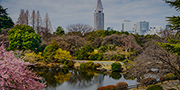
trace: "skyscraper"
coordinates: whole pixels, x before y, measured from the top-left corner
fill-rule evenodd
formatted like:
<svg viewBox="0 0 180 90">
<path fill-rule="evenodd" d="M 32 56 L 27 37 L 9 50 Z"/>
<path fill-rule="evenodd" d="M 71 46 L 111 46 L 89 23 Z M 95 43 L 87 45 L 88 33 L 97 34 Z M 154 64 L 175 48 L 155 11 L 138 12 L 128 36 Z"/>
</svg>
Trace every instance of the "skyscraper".
<svg viewBox="0 0 180 90">
<path fill-rule="evenodd" d="M 124 20 L 124 22 L 122 24 L 122 31 L 127 31 L 127 32 L 135 34 L 135 31 L 133 29 L 133 23 L 129 20 Z"/>
<path fill-rule="evenodd" d="M 149 29 L 149 22 L 143 21 L 139 21 L 141 22 L 137 22 L 136 26 L 137 28 L 136 29 L 136 33 L 138 33 L 140 35 L 145 35 L 145 34 Z"/>
<path fill-rule="evenodd" d="M 102 29 L 100 30 L 104 30 L 104 19 L 103 6 L 101 0 L 98 0 L 97 3 L 97 4 L 94 15 L 94 28 L 97 30 Z"/>
</svg>

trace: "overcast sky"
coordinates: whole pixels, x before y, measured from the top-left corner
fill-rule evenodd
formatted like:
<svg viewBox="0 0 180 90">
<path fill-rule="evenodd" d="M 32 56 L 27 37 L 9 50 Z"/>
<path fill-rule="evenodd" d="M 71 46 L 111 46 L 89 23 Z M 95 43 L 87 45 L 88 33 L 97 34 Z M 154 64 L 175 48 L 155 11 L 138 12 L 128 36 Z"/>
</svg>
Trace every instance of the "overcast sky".
<svg viewBox="0 0 180 90">
<path fill-rule="evenodd" d="M 42 18 L 44 18 L 44 17 L 47 11 L 48 14 L 54 30 L 59 26 L 62 26 L 65 30 L 67 26 L 67 25 L 72 24 L 80 23 L 85 24 L 87 24 L 93 27 L 94 27 L 94 13 L 96 6 L 97 0 L 0 0 L 0 4 L 5 8 L 8 8 L 8 12 L 10 17 L 12 18 L 14 22 L 16 22 L 19 16 L 20 10 L 22 9 L 26 10 L 27 8 L 31 14 L 34 9 L 35 11 L 39 10 Z M 175 11 L 175 9 L 170 7 L 169 5 L 162 0 L 102 0 L 104 12 L 105 16 L 104 15 L 105 21 L 105 29 L 109 26 L 113 27 L 116 30 L 121 30 L 122 28 L 122 24 L 124 20 L 131 20 L 134 24 L 139 21 L 146 21 L 150 22 L 150 26 L 164 26 L 167 24 L 166 19 L 167 16 L 178 15 L 179 15 L 179 12 Z"/>
</svg>

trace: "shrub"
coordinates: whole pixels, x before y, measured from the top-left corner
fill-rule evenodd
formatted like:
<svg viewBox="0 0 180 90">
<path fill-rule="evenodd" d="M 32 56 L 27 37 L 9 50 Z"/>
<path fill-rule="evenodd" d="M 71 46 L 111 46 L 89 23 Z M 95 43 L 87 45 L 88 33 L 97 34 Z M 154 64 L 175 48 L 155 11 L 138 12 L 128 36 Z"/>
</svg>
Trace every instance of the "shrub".
<svg viewBox="0 0 180 90">
<path fill-rule="evenodd" d="M 115 83 L 117 84 L 115 85 L 117 89 L 115 90 L 128 90 L 128 84 L 125 82 L 117 82 L 119 83 Z"/>
<path fill-rule="evenodd" d="M 165 80 L 173 80 L 178 78 L 173 74 L 173 73 L 169 73 L 165 75 Z"/>
<path fill-rule="evenodd" d="M 113 90 L 117 87 L 114 85 L 108 85 L 104 87 L 108 90 Z"/>
<path fill-rule="evenodd" d="M 55 51 L 55 55 L 53 56 L 55 60 L 56 58 L 58 62 L 62 61 L 63 60 L 69 60 L 73 57 L 71 56 L 69 51 L 63 50 L 60 48 L 59 49 Z"/>
<path fill-rule="evenodd" d="M 57 49 L 58 51 L 59 45 L 60 44 L 55 41 L 52 41 L 50 45 L 46 46 L 43 52 L 44 60 L 45 62 L 49 62 L 53 60 L 55 60 L 54 58 L 54 54 L 55 56 Z"/>
<path fill-rule="evenodd" d="M 116 71 L 114 72 L 118 71 L 121 71 L 121 66 L 122 66 L 119 62 L 115 62 L 111 64 L 111 67 L 112 71 Z"/>
<path fill-rule="evenodd" d="M 97 88 L 97 90 L 106 90 L 106 86 L 102 86 L 102 87 Z"/>
<path fill-rule="evenodd" d="M 81 63 L 80 66 L 81 69 L 87 68 L 85 66 L 85 63 Z"/>
<path fill-rule="evenodd" d="M 141 83 L 147 86 L 147 85 L 154 84 L 156 83 L 156 79 L 151 77 L 152 78 L 146 78 L 141 81 Z"/>
<path fill-rule="evenodd" d="M 42 55 L 41 57 L 42 53 L 42 52 L 37 53 L 37 54 L 33 52 L 29 53 L 25 53 L 24 55 L 25 55 L 24 61 L 26 61 L 32 63 L 36 63 L 43 60 L 44 58 Z"/>
<path fill-rule="evenodd" d="M 86 68 L 89 69 L 94 68 L 92 66 L 95 64 L 92 62 L 86 62 L 85 65 Z"/>
<path fill-rule="evenodd" d="M 71 61 L 69 61 L 67 65 L 68 68 L 72 68 L 73 67 L 75 62 Z"/>
<path fill-rule="evenodd" d="M 94 64 L 93 63 L 92 68 L 95 69 L 101 66 L 101 64 L 97 63 L 98 64 Z"/>
<path fill-rule="evenodd" d="M 163 90 L 163 87 L 159 85 L 151 85 L 147 87 L 146 90 Z"/>
<path fill-rule="evenodd" d="M 107 45 L 103 45 L 105 46 L 101 46 L 99 49 L 99 51 L 103 53 L 107 51 L 108 49 Z"/>
<path fill-rule="evenodd" d="M 95 64 L 93 62 L 89 61 L 90 62 L 82 63 L 80 65 L 81 70 L 82 69 L 86 68 L 87 69 L 96 69 L 96 68 L 101 66 L 99 63 Z"/>
<path fill-rule="evenodd" d="M 67 60 L 64 60 L 63 62 L 63 64 L 64 62 L 63 67 L 69 68 L 72 68 L 73 67 L 75 62 Z"/>
<path fill-rule="evenodd" d="M 108 86 L 103 86 L 98 88 L 97 90 L 115 90 L 116 86 L 112 85 L 106 85 Z"/>
<path fill-rule="evenodd" d="M 97 60 L 99 55 L 100 54 L 96 54 L 89 56 L 89 60 Z"/>
<path fill-rule="evenodd" d="M 103 58 L 103 53 L 98 53 L 98 57 L 97 60 L 102 60 Z"/>
<path fill-rule="evenodd" d="M 124 54 L 120 54 L 119 56 L 118 54 L 116 60 L 120 60 L 121 61 L 126 59 Z"/>
<path fill-rule="evenodd" d="M 76 59 L 83 60 L 87 60 L 90 55 L 87 54 L 90 53 L 93 51 L 93 47 L 92 46 L 88 44 L 89 45 L 86 45 L 80 49 L 81 50 L 76 51 L 75 56 L 78 58 Z"/>
</svg>

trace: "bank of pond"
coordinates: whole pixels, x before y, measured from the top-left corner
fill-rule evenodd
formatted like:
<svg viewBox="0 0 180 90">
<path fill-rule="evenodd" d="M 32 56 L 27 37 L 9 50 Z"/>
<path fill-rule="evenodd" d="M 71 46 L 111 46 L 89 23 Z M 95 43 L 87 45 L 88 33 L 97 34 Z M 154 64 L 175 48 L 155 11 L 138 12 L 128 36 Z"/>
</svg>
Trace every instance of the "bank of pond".
<svg viewBox="0 0 180 90">
<path fill-rule="evenodd" d="M 36 68 L 38 67 L 34 68 L 33 69 L 33 73 L 34 71 L 37 75 L 42 77 L 42 82 L 46 82 L 47 87 L 43 89 L 46 90 L 86 90 L 110 90 L 126 90 L 130 88 L 136 88 L 138 84 L 139 85 L 143 85 L 146 86 L 152 84 L 154 84 L 160 81 L 156 81 L 158 80 L 154 78 L 147 78 L 140 81 L 139 79 L 135 78 L 131 78 L 125 74 L 120 72 L 114 72 L 108 73 L 92 69 L 79 69 L 54 67 L 55 68 L 42 67 Z M 164 81 L 168 78 L 169 79 L 174 79 L 177 77 L 171 77 L 173 76 L 169 74 L 169 76 L 163 77 L 161 77 L 161 80 Z M 119 88 L 125 88 L 123 89 L 117 89 Z M 110 89 L 107 89 L 108 88 Z"/>
<path fill-rule="evenodd" d="M 109 74 L 100 71 L 89 69 L 76 69 L 58 68 L 51 68 L 45 67 L 41 68 L 33 68 L 33 71 L 36 72 L 37 75 L 43 77 L 42 81 L 47 83 L 47 87 L 43 89 L 52 90 L 54 89 L 59 90 L 98 90 L 96 89 L 102 86 L 109 85 L 114 85 L 118 82 L 123 81 L 128 83 L 128 85 L 133 85 L 137 83 L 135 78 L 131 79 L 126 78 L 126 75 L 121 74 L 120 72 L 116 72 L 108 73 Z"/>
<path fill-rule="evenodd" d="M 32 66 L 34 72 L 39 76 L 43 77 L 42 82 L 46 82 L 47 86 L 47 87 L 43 89 L 52 90 L 52 89 L 63 90 L 126 90 L 132 88 L 137 88 L 140 86 L 145 86 L 148 88 L 150 87 L 147 85 L 157 84 L 155 83 L 161 82 L 161 83 L 166 80 L 172 80 L 176 79 L 176 76 L 172 73 L 166 74 L 166 75 L 159 78 L 155 78 L 151 77 L 150 78 L 146 77 L 139 77 L 137 78 L 130 76 L 124 71 L 120 62 L 106 62 L 106 65 L 103 66 L 107 66 L 112 68 L 110 69 L 108 69 L 102 68 L 103 65 L 99 63 L 95 63 L 91 61 L 82 62 L 77 65 L 79 66 L 74 66 L 74 62 L 72 61 L 64 61 L 63 64 L 60 65 L 56 63 L 53 63 L 45 65 L 37 64 Z"/>
</svg>

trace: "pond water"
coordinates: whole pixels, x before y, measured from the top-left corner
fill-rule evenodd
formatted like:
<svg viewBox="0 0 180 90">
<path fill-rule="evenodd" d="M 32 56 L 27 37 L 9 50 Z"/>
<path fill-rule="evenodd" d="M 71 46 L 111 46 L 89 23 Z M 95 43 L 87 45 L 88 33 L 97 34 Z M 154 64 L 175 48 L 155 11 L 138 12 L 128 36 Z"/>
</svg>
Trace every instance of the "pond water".
<svg viewBox="0 0 180 90">
<path fill-rule="evenodd" d="M 110 85 L 114 85 L 118 82 L 122 81 L 127 82 L 129 86 L 131 85 L 135 85 L 137 84 L 136 79 L 127 79 L 126 76 L 121 74 L 117 72 L 113 72 L 111 75 L 105 74 L 104 74 L 101 72 L 93 70 L 82 70 L 70 69 L 50 68 L 34 68 L 34 72 L 36 72 L 39 76 L 43 77 L 42 81 L 47 83 L 47 87 L 43 89 L 46 90 L 97 90 L 98 87 L 103 86 Z"/>
</svg>

